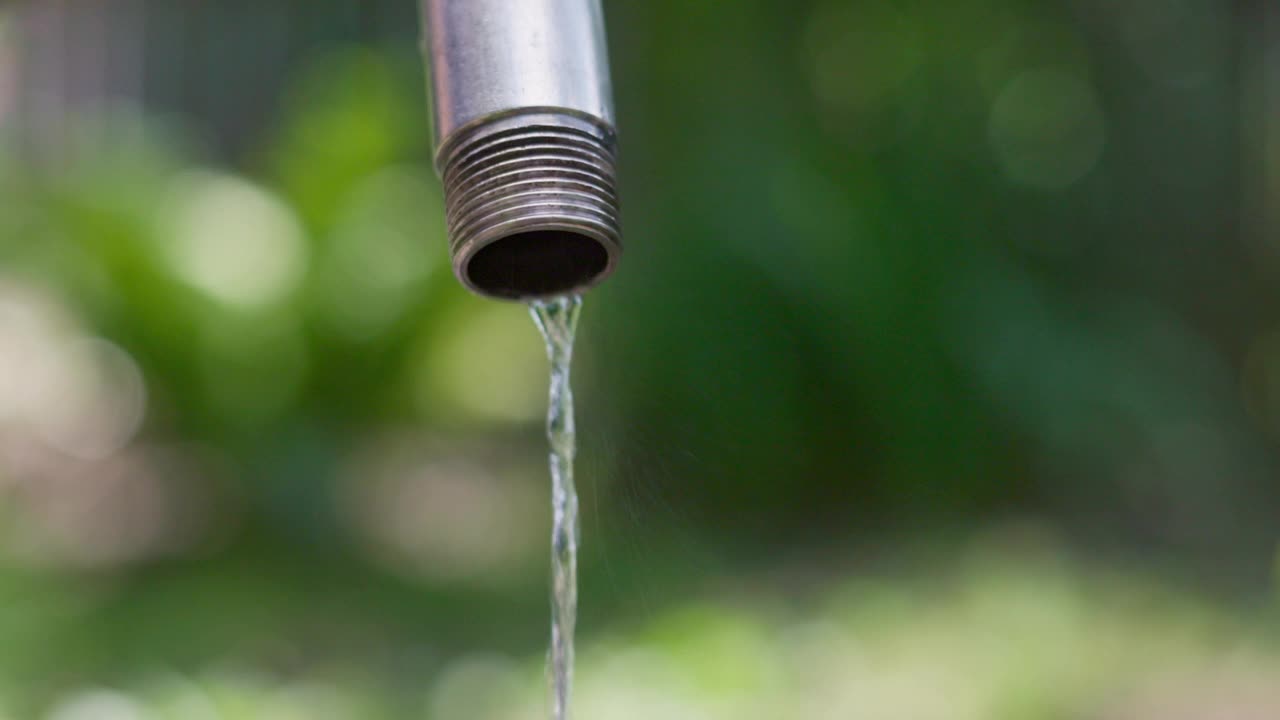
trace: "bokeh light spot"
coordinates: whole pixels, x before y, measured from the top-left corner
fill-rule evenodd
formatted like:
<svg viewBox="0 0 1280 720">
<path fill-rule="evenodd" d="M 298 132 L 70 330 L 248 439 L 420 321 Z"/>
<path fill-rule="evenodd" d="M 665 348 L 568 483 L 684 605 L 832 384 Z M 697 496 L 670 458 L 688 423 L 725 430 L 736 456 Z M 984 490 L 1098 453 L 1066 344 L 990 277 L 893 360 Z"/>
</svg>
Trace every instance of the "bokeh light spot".
<svg viewBox="0 0 1280 720">
<path fill-rule="evenodd" d="M 707 712 L 707 704 L 702 702 L 696 690 L 668 655 L 656 649 L 638 648 L 609 653 L 584 666 L 578 694 L 578 714 L 598 720 L 648 720 L 655 717 L 673 720 L 711 720 L 714 716 Z"/>
<path fill-rule="evenodd" d="M 418 397 L 423 410 L 430 413 L 437 399 L 443 399 L 450 408 L 480 420 L 515 422 L 526 422 L 539 418 L 546 409 L 547 362 L 535 329 L 524 307 L 508 304 L 471 302 L 452 321 L 441 335 L 433 339 L 419 380 Z"/>
<path fill-rule="evenodd" d="M 110 342 L 95 338 L 78 338 L 65 343 L 56 354 L 62 373 L 61 382 L 46 389 L 41 405 L 45 409 L 35 421 L 41 436 L 49 445 L 70 455 L 82 458 L 103 458 L 122 448 L 134 437 L 144 418 L 146 403 L 146 392 L 141 370 L 129 354 Z"/>
<path fill-rule="evenodd" d="M 474 453 L 458 454 L 457 449 L 432 451 L 438 444 L 414 435 L 382 439 L 354 457 L 342 477 L 341 489 L 350 527 L 379 562 L 406 575 L 448 583 L 470 582 L 480 585 L 500 585 L 523 576 L 535 564 L 545 531 L 545 517 L 528 509 L 540 505 L 535 483 L 512 482 L 510 469 L 495 464 L 496 448 L 476 448 Z M 514 466 L 516 476 L 522 477 L 518 464 Z"/>
<path fill-rule="evenodd" d="M 477 656 L 465 657 L 448 666 L 437 680 L 432 690 L 429 704 L 432 718 L 466 718 L 470 720 L 506 720 L 521 698 L 522 684 L 516 668 L 508 659 L 500 656 Z"/>
<path fill-rule="evenodd" d="M 440 190 L 423 171 L 401 168 L 380 171 L 357 187 L 342 214 L 318 270 L 324 312 L 328 323 L 349 338 L 363 339 L 375 336 L 404 315 L 423 288 L 424 282 L 446 257 L 443 214 L 439 200 Z"/>
<path fill-rule="evenodd" d="M 119 692 L 104 690 L 90 690 L 71 696 L 56 706 L 47 716 L 48 720 L 148 720 L 152 717 L 139 703 L 129 696 Z"/>
<path fill-rule="evenodd" d="M 924 53 L 917 29 L 896 3 L 884 2 L 857 3 L 832 2 L 819 7 L 810 18 L 805 36 L 805 52 L 812 90 L 826 125 L 833 131 L 853 134 L 860 143 L 891 139 L 897 125 L 895 101 L 908 81 L 924 61 Z"/>
<path fill-rule="evenodd" d="M 125 446 L 136 435 L 145 414 L 146 390 L 141 370 L 129 353 L 105 340 L 84 335 L 57 301 L 37 289 L 10 283 L 0 285 L 0 418 L 12 422 L 9 431 L 28 432 L 50 449 L 81 459 L 103 458 Z"/>
<path fill-rule="evenodd" d="M 998 160 L 1007 178 L 1013 183 L 1043 190 L 1065 189 L 1082 179 L 1098 164 L 1105 141 L 1105 120 L 1097 97 L 1092 87 L 1076 73 L 1055 69 L 1039 69 L 1025 72 L 1008 82 L 992 106 L 989 124 L 989 137 Z"/>
<path fill-rule="evenodd" d="M 182 280 L 220 302 L 238 306 L 259 306 L 283 300 L 297 287 L 307 262 L 307 247 L 300 222 L 288 206 L 269 191 L 239 177 L 207 171 L 190 171 L 175 180 L 161 240 L 167 247 L 174 270 Z"/>
</svg>

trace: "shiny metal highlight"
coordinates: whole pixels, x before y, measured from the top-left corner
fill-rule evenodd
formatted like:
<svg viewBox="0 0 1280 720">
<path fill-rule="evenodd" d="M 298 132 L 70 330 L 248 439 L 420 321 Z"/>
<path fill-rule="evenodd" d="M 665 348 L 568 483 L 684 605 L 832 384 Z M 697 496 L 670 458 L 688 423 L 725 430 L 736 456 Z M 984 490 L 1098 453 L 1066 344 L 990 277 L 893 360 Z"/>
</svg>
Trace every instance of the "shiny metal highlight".
<svg viewBox="0 0 1280 720">
<path fill-rule="evenodd" d="M 598 0 L 420 0 L 425 27 L 425 48 L 432 101 L 437 169 L 443 179 L 454 272 L 468 288 L 483 295 L 517 301 L 583 291 L 611 274 L 621 251 L 616 185 L 616 144 L 602 10 Z"/>
</svg>

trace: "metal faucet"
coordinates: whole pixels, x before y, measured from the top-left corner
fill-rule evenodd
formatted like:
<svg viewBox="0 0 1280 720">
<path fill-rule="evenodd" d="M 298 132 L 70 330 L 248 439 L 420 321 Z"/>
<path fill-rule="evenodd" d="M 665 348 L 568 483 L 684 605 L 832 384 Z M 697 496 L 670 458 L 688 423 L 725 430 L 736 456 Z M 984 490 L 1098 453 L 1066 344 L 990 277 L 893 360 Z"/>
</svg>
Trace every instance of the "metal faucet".
<svg viewBox="0 0 1280 720">
<path fill-rule="evenodd" d="M 481 295 L 512 300 L 529 300 L 583 291 L 611 275 L 621 251 L 616 184 L 616 138 L 601 0 L 420 0 L 434 129 L 435 164 L 443 184 L 454 273 L 467 288 Z"/>
</svg>

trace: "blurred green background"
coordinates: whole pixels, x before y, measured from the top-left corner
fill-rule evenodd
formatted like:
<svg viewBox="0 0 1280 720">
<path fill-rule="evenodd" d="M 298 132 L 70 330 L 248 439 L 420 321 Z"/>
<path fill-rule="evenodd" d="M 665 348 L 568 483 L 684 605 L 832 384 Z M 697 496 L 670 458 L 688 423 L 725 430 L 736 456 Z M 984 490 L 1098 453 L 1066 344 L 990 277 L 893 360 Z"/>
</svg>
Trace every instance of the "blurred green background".
<svg viewBox="0 0 1280 720">
<path fill-rule="evenodd" d="M 1280 654 L 1276 642 L 1280 443 L 1280 10 L 1269 0 L 969 0 L 937 3 L 882 0 L 607 1 L 622 144 L 627 252 L 617 276 L 587 298 L 576 368 L 584 522 L 578 708 L 580 720 L 1199 720 L 1280 718 Z M 3 720 L 522 719 L 541 718 L 549 507 L 542 425 L 547 381 L 543 349 L 524 308 L 470 298 L 451 277 L 430 147 L 413 1 L 12 0 L 0 7 L 0 716 Z"/>
</svg>

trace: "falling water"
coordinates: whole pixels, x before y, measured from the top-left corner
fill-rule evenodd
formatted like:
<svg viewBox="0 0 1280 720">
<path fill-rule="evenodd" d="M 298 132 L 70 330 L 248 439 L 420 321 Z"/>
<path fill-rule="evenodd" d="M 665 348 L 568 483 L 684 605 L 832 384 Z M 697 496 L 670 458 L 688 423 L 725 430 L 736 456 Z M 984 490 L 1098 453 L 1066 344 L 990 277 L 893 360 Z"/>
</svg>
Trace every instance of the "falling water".
<svg viewBox="0 0 1280 720">
<path fill-rule="evenodd" d="M 568 720 L 574 663 L 574 635 L 577 605 L 576 563 L 579 534 L 578 503 L 573 473 L 573 465 L 576 446 L 573 400 L 570 384 L 570 370 L 575 332 L 582 302 L 579 296 L 568 296 L 550 300 L 531 303 L 531 312 L 545 340 L 551 368 L 550 399 L 547 422 L 547 433 L 550 444 L 550 468 L 552 480 L 553 529 L 552 534 L 552 622 L 548 666 L 552 720 Z"/>
</svg>

